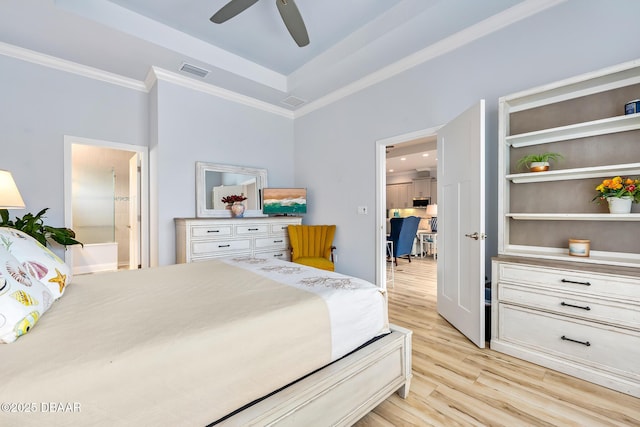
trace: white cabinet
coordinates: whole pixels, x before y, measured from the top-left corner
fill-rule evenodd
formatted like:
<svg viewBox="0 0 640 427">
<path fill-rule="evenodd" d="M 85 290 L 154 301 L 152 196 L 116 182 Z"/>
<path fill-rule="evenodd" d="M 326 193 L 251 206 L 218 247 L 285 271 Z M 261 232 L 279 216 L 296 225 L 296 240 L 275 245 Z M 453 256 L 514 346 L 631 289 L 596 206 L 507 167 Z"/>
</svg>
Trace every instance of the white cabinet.
<svg viewBox="0 0 640 427">
<path fill-rule="evenodd" d="M 387 209 L 398 209 L 409 208 L 413 206 L 413 183 L 400 183 L 398 184 L 390 184 L 386 186 L 387 202 Z"/>
<path fill-rule="evenodd" d="M 431 184 L 432 178 L 422 178 L 418 179 L 413 179 L 413 197 L 418 198 L 427 197 L 431 197 Z"/>
<path fill-rule="evenodd" d="M 491 348 L 640 398 L 640 313 L 640 269 L 607 267 L 518 257 L 500 257 L 492 262 L 493 291 L 492 312 L 493 323 Z"/>
<path fill-rule="evenodd" d="M 630 214 L 609 214 L 607 207 L 591 202 L 597 194 L 595 188 L 603 179 L 619 176 L 640 177 L 640 114 L 624 115 L 624 103 L 640 96 L 640 60 L 500 98 L 499 107 L 499 203 L 498 256 L 492 263 L 492 348 L 640 398 L 640 295 L 640 248 L 637 235 L 640 208 L 635 204 Z M 556 151 L 564 156 L 564 160 L 553 163 L 551 171 L 531 173 L 516 169 L 518 160 L 525 155 Z M 590 257 L 569 256 L 568 239 L 589 239 L 591 247 Z"/>
<path fill-rule="evenodd" d="M 217 219 L 175 218 L 176 236 L 176 263 L 187 263 L 215 258 L 241 255 L 250 256 L 274 257 L 285 260 L 290 260 L 289 245 L 287 227 L 291 224 L 296 225 L 301 224 L 301 217 L 261 217 L 257 218 L 223 218 Z"/>
</svg>

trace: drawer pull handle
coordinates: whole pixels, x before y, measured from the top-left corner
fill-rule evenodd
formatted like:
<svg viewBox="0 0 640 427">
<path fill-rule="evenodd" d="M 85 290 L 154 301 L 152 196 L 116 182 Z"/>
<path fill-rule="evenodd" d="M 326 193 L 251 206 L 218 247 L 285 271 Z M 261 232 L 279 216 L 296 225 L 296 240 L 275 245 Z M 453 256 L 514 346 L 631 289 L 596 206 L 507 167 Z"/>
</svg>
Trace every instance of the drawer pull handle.
<svg viewBox="0 0 640 427">
<path fill-rule="evenodd" d="M 580 284 L 583 285 L 587 286 L 591 286 L 591 283 L 589 282 L 585 282 L 573 281 L 565 279 L 562 279 L 561 282 L 566 283 Z"/>
<path fill-rule="evenodd" d="M 562 304 L 560 305 L 570 307 L 577 308 L 589 311 L 592 309 L 588 306 L 581 306 L 565 303 L 564 301 L 560 303 Z"/>
<path fill-rule="evenodd" d="M 283 243 L 283 240 L 275 240 L 272 242 L 277 243 Z"/>
<path fill-rule="evenodd" d="M 220 248 L 230 247 L 232 245 L 228 244 L 226 245 L 218 245 L 219 249 Z"/>
<path fill-rule="evenodd" d="M 220 230 L 207 230 L 207 233 L 216 233 L 220 232 Z"/>
<path fill-rule="evenodd" d="M 281 253 L 279 254 L 275 254 L 272 256 L 277 257 L 283 257 L 283 254 Z"/>
<path fill-rule="evenodd" d="M 257 231 L 260 229 L 256 228 L 249 228 L 248 231 Z"/>
<path fill-rule="evenodd" d="M 563 335 L 561 338 L 562 340 L 576 343 L 581 344 L 588 347 L 589 346 L 591 346 L 590 342 L 588 341 L 585 342 L 568 338 L 567 337 Z"/>
</svg>

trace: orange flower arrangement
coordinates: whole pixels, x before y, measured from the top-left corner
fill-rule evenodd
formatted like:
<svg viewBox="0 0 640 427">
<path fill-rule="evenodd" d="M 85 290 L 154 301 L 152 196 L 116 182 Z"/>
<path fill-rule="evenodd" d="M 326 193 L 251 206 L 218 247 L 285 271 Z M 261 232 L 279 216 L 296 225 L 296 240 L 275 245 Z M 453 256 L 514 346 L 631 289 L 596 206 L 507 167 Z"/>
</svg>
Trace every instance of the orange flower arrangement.
<svg viewBox="0 0 640 427">
<path fill-rule="evenodd" d="M 640 203 L 640 180 L 624 177 L 617 176 L 613 178 L 603 180 L 595 189 L 600 193 L 594 197 L 593 201 L 598 200 L 600 201 L 605 200 L 610 197 L 618 197 L 616 198 L 631 197 L 634 203 Z"/>
</svg>

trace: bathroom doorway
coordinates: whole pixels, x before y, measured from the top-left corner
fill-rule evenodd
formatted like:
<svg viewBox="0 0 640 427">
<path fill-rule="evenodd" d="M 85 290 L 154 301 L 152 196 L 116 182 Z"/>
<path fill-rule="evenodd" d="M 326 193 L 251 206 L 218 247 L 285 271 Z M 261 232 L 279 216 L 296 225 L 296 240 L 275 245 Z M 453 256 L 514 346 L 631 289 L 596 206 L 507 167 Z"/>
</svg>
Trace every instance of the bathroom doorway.
<svg viewBox="0 0 640 427">
<path fill-rule="evenodd" d="M 83 242 L 84 247 L 76 246 L 70 247 L 68 261 L 74 274 L 80 274 L 123 269 L 136 269 L 149 264 L 145 253 L 143 217 L 143 189 L 146 183 L 143 172 L 146 161 L 146 147 L 131 146 L 109 142 L 70 137 L 65 137 L 65 225 L 75 231 L 77 240 Z"/>
</svg>

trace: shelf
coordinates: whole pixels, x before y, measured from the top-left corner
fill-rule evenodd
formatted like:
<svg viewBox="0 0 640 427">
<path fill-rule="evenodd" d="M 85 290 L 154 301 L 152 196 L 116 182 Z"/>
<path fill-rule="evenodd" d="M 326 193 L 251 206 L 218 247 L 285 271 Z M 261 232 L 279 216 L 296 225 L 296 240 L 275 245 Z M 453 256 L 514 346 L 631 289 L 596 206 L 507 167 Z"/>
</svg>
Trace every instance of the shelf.
<svg viewBox="0 0 640 427">
<path fill-rule="evenodd" d="M 568 254 L 568 249 L 560 248 L 545 248 L 514 245 L 506 248 L 500 255 L 506 255 L 564 261 L 577 262 L 595 264 L 601 264 L 640 268 L 640 259 L 638 254 L 612 253 L 610 252 L 590 251 L 590 257 L 582 257 L 572 256 Z"/>
<path fill-rule="evenodd" d="M 556 170 L 543 172 L 512 174 L 506 175 L 506 179 L 510 180 L 515 183 L 526 183 L 569 180 L 593 178 L 610 177 L 621 175 L 627 176 L 640 174 L 640 163 L 633 163 L 629 164 L 612 165 L 592 167 L 570 169 Z"/>
<path fill-rule="evenodd" d="M 610 214 L 606 213 L 602 214 L 580 213 L 510 213 L 505 216 L 518 220 L 551 220 L 558 221 L 562 220 L 579 221 L 640 221 L 640 214 L 636 213 L 628 214 Z"/>
<path fill-rule="evenodd" d="M 606 134 L 610 134 L 640 129 L 640 113 L 621 116 L 565 126 L 509 136 L 505 138 L 505 143 L 515 148 L 543 144 L 560 141 L 594 136 Z"/>
</svg>

